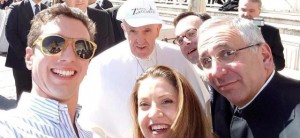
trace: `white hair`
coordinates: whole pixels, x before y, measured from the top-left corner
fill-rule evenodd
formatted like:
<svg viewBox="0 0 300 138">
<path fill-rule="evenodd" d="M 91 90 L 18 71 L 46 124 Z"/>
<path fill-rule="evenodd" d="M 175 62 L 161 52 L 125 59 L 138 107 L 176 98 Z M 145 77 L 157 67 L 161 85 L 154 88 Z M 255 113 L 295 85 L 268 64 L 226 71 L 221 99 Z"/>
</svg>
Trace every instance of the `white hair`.
<svg viewBox="0 0 300 138">
<path fill-rule="evenodd" d="M 218 17 L 212 18 L 206 21 L 200 26 L 199 33 L 199 38 L 201 38 L 201 35 L 206 35 L 202 33 L 204 33 L 212 28 L 220 26 L 227 26 L 230 28 L 235 29 L 237 30 L 244 41 L 248 46 L 253 45 L 264 43 L 265 43 L 265 41 L 261 33 L 261 31 L 251 20 L 238 17 L 233 17 L 235 18 L 224 16 L 222 17 Z M 257 49 L 257 47 L 253 47 L 253 49 Z"/>
</svg>

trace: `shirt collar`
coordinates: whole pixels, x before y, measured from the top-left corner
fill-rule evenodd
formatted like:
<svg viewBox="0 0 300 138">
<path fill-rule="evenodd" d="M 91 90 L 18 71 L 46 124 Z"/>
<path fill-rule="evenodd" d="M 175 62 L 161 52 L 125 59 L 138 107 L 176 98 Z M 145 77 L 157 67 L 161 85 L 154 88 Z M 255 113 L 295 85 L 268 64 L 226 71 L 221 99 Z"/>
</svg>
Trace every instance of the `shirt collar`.
<svg viewBox="0 0 300 138">
<path fill-rule="evenodd" d="M 39 6 L 40 8 L 41 6 L 41 1 L 37 3 L 36 4 L 33 0 L 29 0 L 32 8 L 35 8 L 35 5 L 38 4 Z"/>
<path fill-rule="evenodd" d="M 17 109 L 20 110 L 28 110 L 33 113 L 39 116 L 41 116 L 45 118 L 54 122 L 59 123 L 60 121 L 60 112 L 68 112 L 68 108 L 66 104 L 59 103 L 58 101 L 52 99 L 41 97 L 40 96 L 28 93 L 23 93 L 18 105 Z M 76 109 L 76 119 L 78 116 L 80 115 L 78 115 L 82 107 L 79 104 Z"/>
</svg>

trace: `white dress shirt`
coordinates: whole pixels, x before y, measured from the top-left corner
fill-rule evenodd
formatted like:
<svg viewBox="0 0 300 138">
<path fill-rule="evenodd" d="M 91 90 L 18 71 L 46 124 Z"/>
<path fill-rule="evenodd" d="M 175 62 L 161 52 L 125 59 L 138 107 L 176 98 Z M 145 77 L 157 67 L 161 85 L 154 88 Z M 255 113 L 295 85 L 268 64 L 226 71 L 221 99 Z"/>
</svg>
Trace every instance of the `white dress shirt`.
<svg viewBox="0 0 300 138">
<path fill-rule="evenodd" d="M 76 134 L 70 119 L 67 105 L 58 102 L 54 100 L 41 97 L 28 93 L 23 93 L 17 108 L 12 110 L 6 111 L 0 114 L 0 138 L 46 138 L 77 138 Z M 92 133 L 84 130 L 81 127 L 77 122 L 77 120 L 81 106 L 78 106 L 75 116 L 75 122 L 77 129 L 78 134 L 80 138 L 89 138 L 93 137 Z"/>
</svg>

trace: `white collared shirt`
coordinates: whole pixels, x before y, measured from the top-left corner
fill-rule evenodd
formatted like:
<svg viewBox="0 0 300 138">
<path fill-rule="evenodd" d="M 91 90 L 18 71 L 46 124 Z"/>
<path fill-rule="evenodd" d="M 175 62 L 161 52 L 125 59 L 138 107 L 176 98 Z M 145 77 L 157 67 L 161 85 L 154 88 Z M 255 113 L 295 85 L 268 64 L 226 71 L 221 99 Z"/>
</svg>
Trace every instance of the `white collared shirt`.
<svg viewBox="0 0 300 138">
<path fill-rule="evenodd" d="M 77 138 L 77 136 L 72 123 L 68 112 L 68 108 L 66 104 L 59 103 L 58 101 L 41 97 L 28 93 L 23 93 L 17 108 L 6 112 L 0 113 L 0 137 L 9 138 L 13 137 L 20 138 L 37 138 L 35 137 L 42 138 Z M 81 106 L 77 106 L 76 110 L 75 119 L 75 123 L 79 137 L 82 138 L 89 138 L 93 137 L 91 132 L 83 130 L 77 122 L 77 118 L 79 117 L 79 111 L 81 110 Z"/>
<path fill-rule="evenodd" d="M 35 5 L 38 4 L 39 6 L 40 12 L 41 10 L 41 2 L 37 3 L 36 4 L 33 0 L 29 0 L 30 2 L 33 13 L 35 16 L 35 9 L 36 9 Z"/>
</svg>

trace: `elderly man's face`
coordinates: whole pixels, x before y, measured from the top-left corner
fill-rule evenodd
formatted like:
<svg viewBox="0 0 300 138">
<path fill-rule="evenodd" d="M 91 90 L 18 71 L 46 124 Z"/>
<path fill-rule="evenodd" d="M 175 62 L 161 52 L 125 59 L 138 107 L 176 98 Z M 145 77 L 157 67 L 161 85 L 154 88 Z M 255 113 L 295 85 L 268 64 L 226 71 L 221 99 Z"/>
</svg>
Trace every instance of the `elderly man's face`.
<svg viewBox="0 0 300 138">
<path fill-rule="evenodd" d="M 203 67 L 203 70 L 206 76 L 210 83 L 214 88 L 231 102 L 238 106 L 242 106 L 249 102 L 255 95 L 264 84 L 268 77 L 266 70 L 266 66 L 272 62 L 272 56 L 267 44 L 263 44 L 257 45 L 258 51 L 256 52 L 249 48 L 238 51 L 232 61 L 225 62 L 220 59 L 216 59 L 216 55 L 219 51 L 224 50 L 234 50 L 246 47 L 247 46 L 239 34 L 239 32 L 235 29 L 230 28 L 226 26 L 220 26 L 218 27 L 211 28 L 199 36 L 199 45 L 198 49 L 200 60 L 204 57 L 208 57 L 212 58 L 212 61 L 206 63 L 210 63 L 211 66 Z M 229 53 L 225 53 L 224 56 L 228 56 Z"/>
<path fill-rule="evenodd" d="M 184 37 L 183 40 L 182 44 L 178 44 L 180 47 L 181 51 L 185 58 L 189 60 L 190 62 L 194 64 L 198 62 L 199 56 L 197 50 L 198 39 L 197 34 L 195 37 L 191 38 Z M 178 23 L 175 29 L 175 35 L 176 37 L 180 37 L 188 35 L 187 33 L 189 33 L 189 30 L 194 29 L 198 29 L 202 23 L 202 20 L 198 17 L 194 15 L 191 15 L 181 19 Z"/>
<path fill-rule="evenodd" d="M 256 2 L 252 2 L 248 0 L 243 0 L 241 1 L 240 1 L 238 10 L 239 16 L 243 18 L 252 19 L 258 17 L 259 17 L 261 10 L 259 4 Z"/>
<path fill-rule="evenodd" d="M 130 44 L 131 51 L 135 56 L 143 59 L 148 58 L 154 49 L 155 47 L 155 41 L 158 36 L 161 28 L 161 25 L 159 24 L 145 25 L 146 26 L 137 27 L 133 27 L 129 25 L 125 22 L 123 22 L 122 25 L 125 35 L 128 40 Z"/>
<path fill-rule="evenodd" d="M 89 0 L 64 0 L 66 4 L 70 7 L 75 7 L 80 9 L 84 12 L 86 12 L 88 6 Z"/>
</svg>

